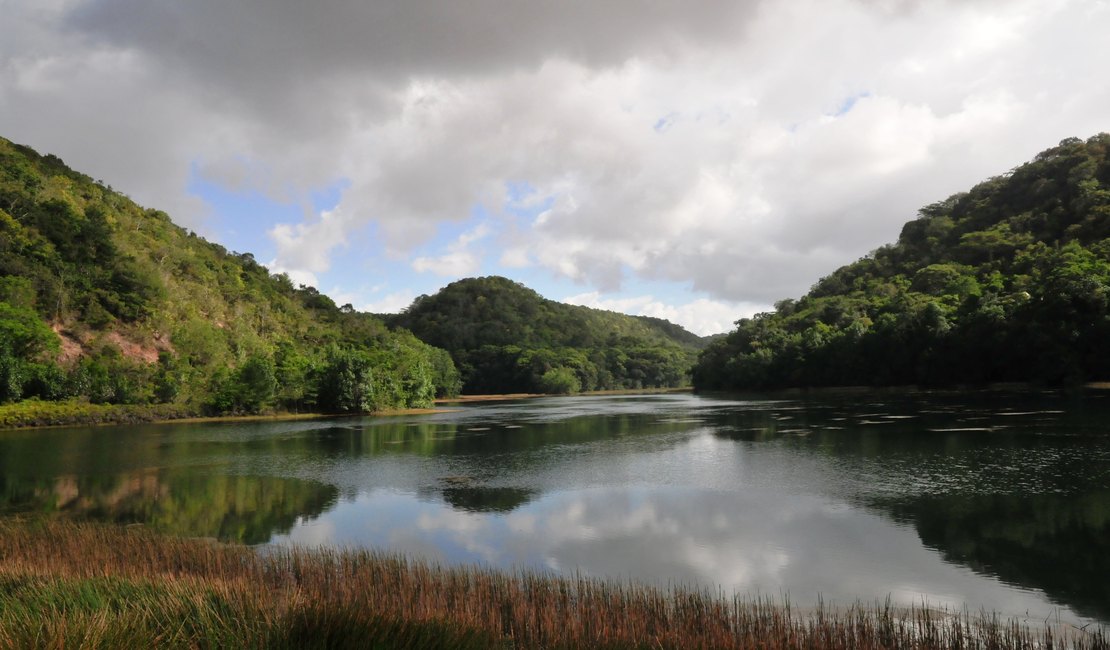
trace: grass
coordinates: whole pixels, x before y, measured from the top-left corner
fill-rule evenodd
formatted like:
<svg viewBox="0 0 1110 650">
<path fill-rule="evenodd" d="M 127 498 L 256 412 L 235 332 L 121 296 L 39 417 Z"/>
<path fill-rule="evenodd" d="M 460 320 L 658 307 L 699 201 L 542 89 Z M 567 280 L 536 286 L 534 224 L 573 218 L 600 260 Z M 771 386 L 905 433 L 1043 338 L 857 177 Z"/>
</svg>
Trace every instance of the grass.
<svg viewBox="0 0 1110 650">
<path fill-rule="evenodd" d="M 161 536 L 141 527 L 125 528 L 47 519 L 0 519 L 0 647 L 103 648 L 133 647 L 240 648 L 743 648 L 789 649 L 967 648 L 972 649 L 1047 648 L 1107 649 L 1110 642 L 1105 633 L 1051 625 L 1036 630 L 991 616 L 949 615 L 922 608 L 900 610 L 890 605 L 796 614 L 785 604 L 734 598 L 678 587 L 668 589 L 523 572 L 513 574 L 477 568 L 444 568 L 374 551 L 282 550 L 260 552 L 248 547 Z"/>
<path fill-rule="evenodd" d="M 126 405 L 96 404 L 76 399 L 57 401 L 47 401 L 34 398 L 0 405 L 0 430 L 60 426 L 96 426 L 100 425 L 174 422 L 178 423 L 288 419 L 307 419 L 346 416 L 359 414 L 279 413 L 256 415 L 231 415 L 208 417 L 202 416 L 200 407 L 180 404 Z M 510 400 L 545 396 L 540 394 L 512 394 L 508 395 L 469 395 L 434 400 L 438 405 L 490 401 Z M 439 413 L 451 410 L 440 407 L 430 408 L 390 409 L 362 415 L 388 416 Z M 657 389 L 596 391 L 584 395 L 610 395 L 689 392 L 689 388 Z"/>
<path fill-rule="evenodd" d="M 146 405 L 123 405 L 93 404 L 79 400 L 51 401 L 30 399 L 23 401 L 0 405 L 0 429 L 71 425 L 129 424 L 191 417 L 197 414 L 196 408 L 170 404 Z"/>
<path fill-rule="evenodd" d="M 439 413 L 451 411 L 443 408 L 424 408 L 394 409 L 362 414 L 291 413 L 279 412 L 255 415 L 237 415 L 203 416 L 199 407 L 177 404 L 130 405 L 92 404 L 81 400 L 45 401 L 33 398 L 28 400 L 0 405 L 0 430 L 62 426 L 94 426 L 114 424 L 159 423 L 191 423 L 294 420 L 333 418 L 360 415 L 388 416 Z"/>
</svg>

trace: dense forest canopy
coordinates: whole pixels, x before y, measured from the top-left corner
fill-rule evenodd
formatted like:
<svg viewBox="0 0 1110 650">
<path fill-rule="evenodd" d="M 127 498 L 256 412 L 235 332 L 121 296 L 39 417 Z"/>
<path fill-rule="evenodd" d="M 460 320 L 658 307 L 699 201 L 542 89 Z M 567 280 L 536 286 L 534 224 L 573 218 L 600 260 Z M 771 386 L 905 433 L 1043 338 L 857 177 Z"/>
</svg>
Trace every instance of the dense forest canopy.
<svg viewBox="0 0 1110 650">
<path fill-rule="evenodd" d="M 820 280 L 804 297 L 777 302 L 774 311 L 738 321 L 736 330 L 711 344 L 701 355 L 692 375 L 697 389 L 759 389 L 791 386 L 945 384 L 1017 381 L 1057 384 L 1106 379 L 1110 361 L 1110 134 L 1099 134 L 1086 141 L 1070 138 L 1012 171 L 920 210 L 918 218 L 905 224 L 898 240 Z"/>
<path fill-rule="evenodd" d="M 465 393 L 545 392 L 556 393 L 628 388 L 673 387 L 689 384 L 688 372 L 699 350 L 704 346 L 703 339 L 663 319 L 632 316 L 547 300 L 523 285 L 499 276 L 458 280 L 432 296 L 420 296 L 402 314 L 384 317 L 392 324 L 406 328 L 426 343 L 449 351 L 462 376 Z"/>
<path fill-rule="evenodd" d="M 47 400 L 78 399 L 111 404 L 184 404 L 212 413 L 260 412 L 275 409 L 350 412 L 429 405 L 435 395 L 456 394 L 460 383 L 450 356 L 405 332 L 392 332 L 378 318 L 338 305 L 312 287 L 295 287 L 286 275 L 272 275 L 248 253 L 233 253 L 173 224 L 165 213 L 143 208 L 101 183 L 68 168 L 61 160 L 0 138 L 0 403 L 32 398 Z"/>
</svg>

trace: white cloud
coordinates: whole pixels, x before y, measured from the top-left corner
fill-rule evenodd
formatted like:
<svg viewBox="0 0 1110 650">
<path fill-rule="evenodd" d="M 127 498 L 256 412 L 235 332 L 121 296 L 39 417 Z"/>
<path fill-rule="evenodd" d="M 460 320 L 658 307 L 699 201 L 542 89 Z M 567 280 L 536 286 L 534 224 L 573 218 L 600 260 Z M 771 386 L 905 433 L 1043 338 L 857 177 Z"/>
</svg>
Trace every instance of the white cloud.
<svg viewBox="0 0 1110 650">
<path fill-rule="evenodd" d="M 415 258 L 412 263 L 412 268 L 419 272 L 429 271 L 438 275 L 456 278 L 476 274 L 479 270 L 481 262 L 479 254 L 469 249 L 472 245 L 487 237 L 491 231 L 490 225 L 482 223 L 473 229 L 463 233 L 453 242 L 446 247 L 447 253 L 437 256 L 420 256 Z"/>
<path fill-rule="evenodd" d="M 385 313 L 398 313 L 412 304 L 416 297 L 415 292 L 408 290 L 402 290 L 387 294 L 378 299 L 369 301 L 362 304 L 358 309 L 361 311 L 380 314 Z"/>
<path fill-rule="evenodd" d="M 416 257 L 412 263 L 412 268 L 419 272 L 431 272 L 440 276 L 453 277 L 459 277 L 471 275 L 477 272 L 479 264 L 478 258 L 473 253 L 462 251 L 455 251 L 436 257 Z"/>
<path fill-rule="evenodd" d="M 266 265 L 272 273 L 278 274 L 285 273 L 296 287 L 301 285 L 315 288 L 319 286 L 319 281 L 316 275 L 310 272 L 294 269 L 289 269 L 283 268 L 275 259 Z"/>
<path fill-rule="evenodd" d="M 328 270 L 331 265 L 330 252 L 344 244 L 351 233 L 342 213 L 338 210 L 322 212 L 318 220 L 294 225 L 280 224 L 272 228 L 267 234 L 277 247 L 276 267 L 290 272 L 309 273 L 320 273 Z"/>
<path fill-rule="evenodd" d="M 769 310 L 770 306 L 747 303 L 731 303 L 706 299 L 699 299 L 682 304 L 670 304 L 660 301 L 649 295 L 626 298 L 605 298 L 597 291 L 580 294 L 564 298 L 561 302 L 623 313 L 661 318 L 680 325 L 692 332 L 703 336 L 725 332 L 734 328 L 734 322 L 741 317 L 749 317 L 758 312 Z"/>
</svg>

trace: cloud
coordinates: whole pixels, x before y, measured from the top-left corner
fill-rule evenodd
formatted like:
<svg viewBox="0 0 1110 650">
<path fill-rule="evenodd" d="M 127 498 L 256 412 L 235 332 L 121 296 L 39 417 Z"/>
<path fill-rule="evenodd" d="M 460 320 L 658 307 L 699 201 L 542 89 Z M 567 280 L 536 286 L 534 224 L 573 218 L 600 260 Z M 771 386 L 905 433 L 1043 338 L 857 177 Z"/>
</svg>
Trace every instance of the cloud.
<svg viewBox="0 0 1110 650">
<path fill-rule="evenodd" d="M 412 263 L 412 268 L 419 272 L 429 271 L 438 275 L 457 278 L 476 274 L 479 270 L 481 261 L 479 254 L 471 250 L 471 246 L 485 238 L 490 234 L 491 230 L 488 224 L 482 223 L 473 229 L 462 234 L 453 242 L 447 246 L 447 252 L 439 256 L 420 256 L 415 258 Z"/>
<path fill-rule="evenodd" d="M 277 258 L 272 264 L 279 269 L 287 269 L 315 273 L 327 271 L 331 265 L 330 252 L 344 244 L 350 233 L 343 211 L 335 210 L 321 213 L 319 220 L 295 225 L 279 224 L 271 229 L 268 234 L 277 247 Z"/>
<path fill-rule="evenodd" d="M 479 263 L 478 258 L 469 252 L 456 251 L 437 257 L 418 257 L 413 260 L 412 265 L 413 269 L 419 272 L 431 272 L 441 276 L 454 277 L 459 277 L 471 275 L 477 272 Z"/>
<path fill-rule="evenodd" d="M 398 313 L 410 306 L 416 297 L 415 293 L 409 290 L 403 290 L 387 294 L 378 299 L 363 303 L 358 309 L 361 311 L 380 314 L 387 313 Z"/>
<path fill-rule="evenodd" d="M 0 32 L 0 113 L 6 136 L 61 157 L 202 233 L 219 215 L 187 191 L 191 170 L 229 188 L 258 191 L 275 200 L 306 204 L 307 192 L 350 178 L 336 208 L 270 229 L 277 267 L 303 276 L 325 274 L 353 237 L 373 231 L 390 257 L 444 277 L 471 273 L 487 264 L 538 268 L 602 293 L 618 290 L 627 280 L 683 282 L 711 303 L 764 304 L 802 293 L 821 276 L 894 238 L 916 209 L 1008 169 L 1063 138 L 1110 130 L 1110 89 L 1101 63 L 1110 59 L 1110 6 L 1083 0 L 976 2 L 753 1 L 504 3 L 491 1 L 376 3 L 332 0 L 324 3 L 137 0 L 56 0 L 7 4 Z M 444 225 L 469 222 L 477 205 L 490 215 L 488 239 L 441 249 L 428 248 Z M 545 207 L 540 217 L 522 218 L 506 186 L 530 186 L 529 205 Z M 690 323 L 711 321 L 708 303 L 688 309 Z"/>
<path fill-rule="evenodd" d="M 681 325 L 689 331 L 703 336 L 726 332 L 734 328 L 734 322 L 741 317 L 749 317 L 758 312 L 770 310 L 770 306 L 745 303 L 738 304 L 706 299 L 699 299 L 681 304 L 669 304 L 656 299 L 650 295 L 622 298 L 604 298 L 600 292 L 594 291 L 563 298 L 562 302 L 623 313 L 661 318 Z"/>
<path fill-rule="evenodd" d="M 64 18 L 69 29 L 113 46 L 136 48 L 203 78 L 224 83 L 231 90 L 247 83 L 252 95 L 297 81 L 312 83 L 321 69 L 343 74 L 368 73 L 392 83 L 415 75 L 472 74 L 475 70 L 501 72 L 537 65 L 552 57 L 574 59 L 594 66 L 618 63 L 649 50 L 665 56 L 689 43 L 727 42 L 736 37 L 760 3 L 723 0 L 663 1 L 646 6 L 635 0 L 504 3 L 497 0 L 468 0 L 460 2 L 415 1 L 398 4 L 329 0 L 308 5 L 291 1 L 241 0 L 232 7 L 217 0 L 198 0 L 185 7 L 171 0 L 103 0 L 78 4 Z"/>
</svg>

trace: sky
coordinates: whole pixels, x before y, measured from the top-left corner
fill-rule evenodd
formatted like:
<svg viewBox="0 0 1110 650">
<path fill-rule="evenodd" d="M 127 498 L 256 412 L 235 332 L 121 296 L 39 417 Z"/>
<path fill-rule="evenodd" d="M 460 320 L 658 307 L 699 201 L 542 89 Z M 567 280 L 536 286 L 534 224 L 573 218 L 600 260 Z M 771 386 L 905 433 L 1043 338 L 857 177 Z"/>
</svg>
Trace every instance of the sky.
<svg viewBox="0 0 1110 650">
<path fill-rule="evenodd" d="M 63 158 L 70 166 L 170 215 L 177 223 L 361 310 L 391 313 L 463 276 L 506 275 L 555 300 L 670 319 L 701 335 L 728 331 L 734 321 L 806 292 L 819 278 L 894 239 L 918 209 L 1015 167 L 1063 139 L 1110 131 L 1110 2 L 1104 0 L 347 0 L 0 0 L 0 136 Z"/>
</svg>

